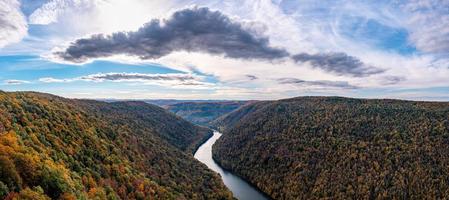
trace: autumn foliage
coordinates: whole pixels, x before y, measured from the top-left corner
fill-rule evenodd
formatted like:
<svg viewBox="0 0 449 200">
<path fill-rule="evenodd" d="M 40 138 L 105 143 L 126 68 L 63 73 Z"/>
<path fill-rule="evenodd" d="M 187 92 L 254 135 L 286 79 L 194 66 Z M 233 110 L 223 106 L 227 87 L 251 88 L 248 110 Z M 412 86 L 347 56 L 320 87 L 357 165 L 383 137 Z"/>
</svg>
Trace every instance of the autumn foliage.
<svg viewBox="0 0 449 200">
<path fill-rule="evenodd" d="M 213 147 L 214 158 L 225 167 L 245 178 L 275 199 L 449 199 L 449 103 L 401 101 L 397 100 L 371 100 L 330 97 L 302 97 L 276 101 L 257 102 L 233 112 L 216 124 L 224 130 L 224 134 Z"/>
<path fill-rule="evenodd" d="M 202 140 L 211 134 L 208 130 L 193 125 L 158 107 L 138 102 L 129 102 L 107 103 L 92 101 L 66 99 L 46 94 L 21 92 L 15 93 L 0 92 L 0 199 L 112 199 L 229 199 L 233 197 L 224 186 L 218 176 L 193 158 L 192 153 Z"/>
</svg>

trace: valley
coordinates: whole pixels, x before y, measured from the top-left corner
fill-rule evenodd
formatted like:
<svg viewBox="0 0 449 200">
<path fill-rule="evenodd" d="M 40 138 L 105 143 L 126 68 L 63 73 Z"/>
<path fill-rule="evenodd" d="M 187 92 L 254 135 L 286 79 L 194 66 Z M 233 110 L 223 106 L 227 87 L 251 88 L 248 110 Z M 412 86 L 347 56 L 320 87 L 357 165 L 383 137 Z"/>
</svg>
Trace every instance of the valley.
<svg viewBox="0 0 449 200">
<path fill-rule="evenodd" d="M 350 1 L 276 0 L 188 0 L 0 0 L 0 200 L 335 200 L 345 199 L 382 200 L 449 199 L 449 0 Z"/>
<path fill-rule="evenodd" d="M 272 101 L 178 102 L 165 104 L 161 107 L 138 101 L 103 101 L 67 99 L 47 94 L 31 92 L 0 92 L 0 195 L 6 199 L 25 199 L 31 196 L 43 199 L 195 199 L 237 199 L 241 200 L 260 199 L 387 198 L 445 198 L 449 192 L 449 188 L 445 182 L 449 175 L 446 169 L 449 164 L 449 104 L 445 102 L 424 102 L 393 100 L 359 99 L 336 97 L 302 97 Z"/>
<path fill-rule="evenodd" d="M 224 183 L 233 193 L 234 197 L 240 200 L 268 200 L 269 198 L 255 187 L 251 185 L 241 178 L 235 175 L 231 172 L 224 169 L 218 164 L 214 160 L 212 156 L 212 147 L 215 142 L 223 135 L 215 130 L 214 135 L 197 150 L 194 157 L 200 161 L 205 164 L 212 170 L 219 173 Z"/>
<path fill-rule="evenodd" d="M 198 125 L 210 127 L 214 122 L 214 121 L 223 116 L 237 109 L 246 104 L 251 103 L 251 101 L 219 101 L 217 102 L 184 102 L 166 105 L 163 106 L 163 107 L 186 120 Z"/>
</svg>

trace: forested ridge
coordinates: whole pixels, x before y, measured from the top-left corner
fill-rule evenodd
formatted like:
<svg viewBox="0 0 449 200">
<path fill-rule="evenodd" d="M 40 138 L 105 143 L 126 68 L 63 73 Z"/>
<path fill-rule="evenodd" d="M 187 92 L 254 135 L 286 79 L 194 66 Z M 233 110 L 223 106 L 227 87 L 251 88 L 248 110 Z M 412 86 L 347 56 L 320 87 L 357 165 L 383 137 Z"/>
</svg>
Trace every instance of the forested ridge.
<svg viewBox="0 0 449 200">
<path fill-rule="evenodd" d="M 221 102 L 185 102 L 168 105 L 164 106 L 165 108 L 179 116 L 180 116 L 189 121 L 196 124 L 204 126 L 210 126 L 212 122 L 221 116 L 231 112 L 248 103 L 247 101 L 225 101 Z"/>
<path fill-rule="evenodd" d="M 332 97 L 300 97 L 286 100 L 258 102 L 243 107 L 227 115 L 214 125 L 224 130 L 224 135 L 213 145 L 213 156 L 222 166 L 245 178 L 275 199 L 320 199 L 324 198 L 341 199 L 449 199 L 449 102 L 422 102 L 391 100 L 373 100 Z"/>
<path fill-rule="evenodd" d="M 107 103 L 94 101 L 66 99 L 46 94 L 27 92 L 18 92 L 12 93 L 0 92 L 0 198 L 11 199 L 232 199 L 232 195 L 224 186 L 218 175 L 193 158 L 192 153 L 199 144 L 211 134 L 209 130 L 195 126 L 158 107 L 139 102 L 125 102 Z"/>
<path fill-rule="evenodd" d="M 73 103 L 96 113 L 99 117 L 109 119 L 112 123 L 117 124 L 131 126 L 137 131 L 142 133 L 147 132 L 151 132 L 156 134 L 178 148 L 193 154 L 195 149 L 202 143 L 203 138 L 206 139 L 212 136 L 212 130 L 192 124 L 180 117 L 169 113 L 163 108 L 142 102 L 136 101 L 114 102 L 106 104 L 103 102 L 83 100 L 84 101 L 73 101 Z"/>
</svg>

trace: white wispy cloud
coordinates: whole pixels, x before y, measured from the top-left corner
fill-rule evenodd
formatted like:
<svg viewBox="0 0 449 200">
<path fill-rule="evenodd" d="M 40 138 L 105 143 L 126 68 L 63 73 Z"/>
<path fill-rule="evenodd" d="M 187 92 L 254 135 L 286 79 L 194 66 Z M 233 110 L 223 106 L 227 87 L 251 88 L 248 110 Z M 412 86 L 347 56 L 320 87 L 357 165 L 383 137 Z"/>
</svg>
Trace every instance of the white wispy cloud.
<svg viewBox="0 0 449 200">
<path fill-rule="evenodd" d="M 73 31 L 75 35 L 82 35 L 96 33 L 109 33 L 117 31 L 134 30 L 146 23 L 148 19 L 164 16 L 174 6 L 175 0 L 153 0 L 151 1 L 143 0 L 61 0 L 50 0 L 34 11 L 29 17 L 29 22 L 32 24 L 51 25 Z M 65 25 L 70 24 L 70 26 Z"/>
<path fill-rule="evenodd" d="M 39 81 L 45 83 L 61 83 L 72 82 L 76 80 L 77 79 L 60 79 L 49 77 L 42 77 L 44 78 L 39 78 Z"/>
<path fill-rule="evenodd" d="M 22 40 L 27 34 L 28 26 L 25 18 L 23 14 L 20 9 L 20 5 L 19 1 L 15 0 L 2 0 L 0 3 L 0 48 L 12 43 L 16 43 Z"/>
<path fill-rule="evenodd" d="M 410 0 L 400 4 L 405 13 L 406 19 L 404 24 L 410 32 L 410 40 L 417 48 L 426 52 L 435 53 L 442 53 L 448 55 L 449 51 L 449 1 L 445 0 Z"/>
<path fill-rule="evenodd" d="M 30 81 L 22 80 L 15 80 L 11 79 L 13 80 L 5 80 L 4 83 L 8 85 L 18 85 L 31 83 Z"/>
<path fill-rule="evenodd" d="M 83 11 L 84 12 L 88 11 L 93 8 L 103 0 L 52 0 L 42 5 L 39 9 L 38 7 L 29 17 L 29 22 L 32 24 L 36 24 L 45 25 L 53 23 L 58 22 L 58 20 L 66 15 L 66 16 L 71 13 L 79 12 Z"/>
</svg>

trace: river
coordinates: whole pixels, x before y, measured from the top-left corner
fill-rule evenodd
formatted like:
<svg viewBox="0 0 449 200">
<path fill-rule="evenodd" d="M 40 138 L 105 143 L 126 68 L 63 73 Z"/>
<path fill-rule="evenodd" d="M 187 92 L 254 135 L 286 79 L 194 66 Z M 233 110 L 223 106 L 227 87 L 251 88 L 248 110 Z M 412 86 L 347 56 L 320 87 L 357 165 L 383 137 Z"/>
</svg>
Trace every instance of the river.
<svg viewBox="0 0 449 200">
<path fill-rule="evenodd" d="M 210 139 L 200 146 L 198 150 L 195 153 L 194 157 L 201 162 L 205 164 L 212 170 L 220 174 L 222 178 L 224 183 L 232 192 L 235 198 L 242 200 L 269 200 L 266 196 L 244 180 L 219 166 L 212 158 L 212 146 L 216 141 L 222 134 L 216 131 L 214 131 L 213 135 Z"/>
</svg>

